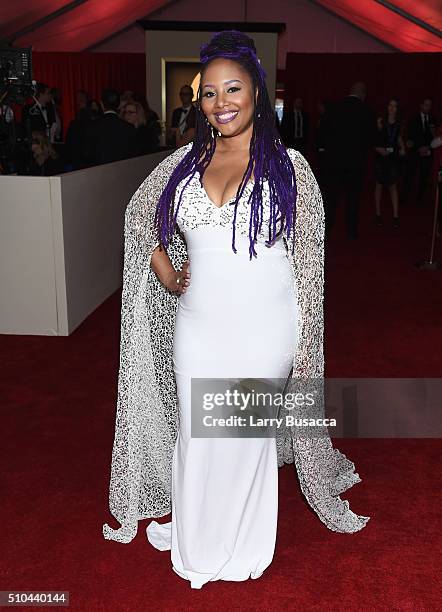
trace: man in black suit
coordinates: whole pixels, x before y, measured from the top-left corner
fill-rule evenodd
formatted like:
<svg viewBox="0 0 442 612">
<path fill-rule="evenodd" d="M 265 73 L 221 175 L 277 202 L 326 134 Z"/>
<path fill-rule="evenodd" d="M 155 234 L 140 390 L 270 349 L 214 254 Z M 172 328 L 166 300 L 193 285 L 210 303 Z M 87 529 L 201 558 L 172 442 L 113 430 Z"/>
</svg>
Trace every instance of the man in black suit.
<svg viewBox="0 0 442 612">
<path fill-rule="evenodd" d="M 192 102 L 193 96 L 193 88 L 189 85 L 183 85 L 181 88 L 179 93 L 182 104 L 182 106 L 173 110 L 171 123 L 170 138 L 170 144 L 174 146 L 182 146 L 193 140 L 196 124 L 196 110 Z"/>
<path fill-rule="evenodd" d="M 432 150 L 430 145 L 435 133 L 435 126 L 436 122 L 434 118 L 431 114 L 432 103 L 431 99 L 427 98 L 421 101 L 419 112 L 412 117 L 408 125 L 406 146 L 409 152 L 404 180 L 402 199 L 403 203 L 411 194 L 414 178 L 418 170 L 419 176 L 416 203 L 419 205 L 424 201 L 430 178 L 432 165 Z"/>
<path fill-rule="evenodd" d="M 324 116 L 323 134 L 326 194 L 325 203 L 326 235 L 329 235 L 335 220 L 336 210 L 339 196 L 343 191 L 346 201 L 346 222 L 347 236 L 351 239 L 358 238 L 359 212 L 359 207 L 366 165 L 368 149 L 374 144 L 375 128 L 375 118 L 373 114 L 365 103 L 366 95 L 366 85 L 361 82 L 355 82 L 351 88 L 349 95 L 332 106 Z"/>
<path fill-rule="evenodd" d="M 97 165 L 109 163 L 132 157 L 136 154 L 137 149 L 136 144 L 136 131 L 133 125 L 130 124 L 119 117 L 118 112 L 120 101 L 120 95 L 116 90 L 110 89 L 105 89 L 102 93 L 101 103 L 104 111 L 101 118 L 95 121 L 90 121 L 87 130 L 85 149 L 85 156 L 88 162 L 92 165 Z"/>
<path fill-rule="evenodd" d="M 55 120 L 52 104 L 52 95 L 50 87 L 47 84 L 39 82 L 36 86 L 35 96 L 33 94 L 33 102 L 24 106 L 22 112 L 22 123 L 25 134 L 31 135 L 33 131 L 43 132 L 50 140 L 51 127 Z"/>
<path fill-rule="evenodd" d="M 303 109 L 303 100 L 298 96 L 294 101 L 293 108 L 284 109 L 283 115 L 280 128 L 281 137 L 286 147 L 294 148 L 305 155 L 309 129 L 309 116 Z"/>
</svg>

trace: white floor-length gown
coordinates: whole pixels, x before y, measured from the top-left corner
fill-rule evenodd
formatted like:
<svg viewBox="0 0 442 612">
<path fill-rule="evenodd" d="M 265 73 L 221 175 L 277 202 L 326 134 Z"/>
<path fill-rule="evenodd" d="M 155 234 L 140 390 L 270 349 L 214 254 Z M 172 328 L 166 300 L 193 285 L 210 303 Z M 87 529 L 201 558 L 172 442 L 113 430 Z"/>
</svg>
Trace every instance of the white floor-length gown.
<svg viewBox="0 0 442 612">
<path fill-rule="evenodd" d="M 163 525 L 152 520 L 147 529 L 148 540 L 159 550 L 171 550 L 172 570 L 191 582 L 192 588 L 200 588 L 209 581 L 222 580 L 240 581 L 259 577 L 273 560 L 276 539 L 278 500 L 278 470 L 275 438 L 191 438 L 190 386 L 192 377 L 286 378 L 290 372 L 298 340 L 298 315 L 296 289 L 284 242 L 281 237 L 270 249 L 263 244 L 268 234 L 269 203 L 267 182 L 264 183 L 264 209 L 262 231 L 256 248 L 257 257 L 249 260 L 249 209 L 247 201 L 252 185 L 248 184 L 239 203 L 236 222 L 236 255 L 232 249 L 233 198 L 219 208 L 210 200 L 197 173 L 185 189 L 178 214 L 177 222 L 186 239 L 191 276 L 188 290 L 179 297 L 174 336 L 173 359 L 178 395 L 180 425 L 172 462 L 172 521 Z M 181 192 L 186 179 L 178 186 L 176 199 Z"/>
</svg>

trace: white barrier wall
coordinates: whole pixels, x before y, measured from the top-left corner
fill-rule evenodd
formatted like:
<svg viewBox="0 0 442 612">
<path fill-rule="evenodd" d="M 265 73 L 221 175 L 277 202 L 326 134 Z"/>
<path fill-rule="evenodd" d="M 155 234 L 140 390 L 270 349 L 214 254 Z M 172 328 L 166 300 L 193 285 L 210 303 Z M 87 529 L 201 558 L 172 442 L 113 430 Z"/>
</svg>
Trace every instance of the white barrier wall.
<svg viewBox="0 0 442 612">
<path fill-rule="evenodd" d="M 0 334 L 69 335 L 88 315 L 122 285 L 124 213 L 131 196 L 147 175 L 169 152 L 162 152 L 51 177 L 0 176 Z"/>
<path fill-rule="evenodd" d="M 52 221 L 50 180 L 46 178 L 0 176 L 0 332 L 5 333 L 38 334 L 54 335 L 58 333 L 58 321 Z"/>
</svg>

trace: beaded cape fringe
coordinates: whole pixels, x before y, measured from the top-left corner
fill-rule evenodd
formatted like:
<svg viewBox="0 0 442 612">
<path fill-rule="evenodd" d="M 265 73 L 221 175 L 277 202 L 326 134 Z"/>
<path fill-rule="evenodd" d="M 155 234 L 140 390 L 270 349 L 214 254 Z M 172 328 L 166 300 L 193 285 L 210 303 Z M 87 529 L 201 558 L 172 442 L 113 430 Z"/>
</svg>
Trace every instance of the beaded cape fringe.
<svg viewBox="0 0 442 612">
<path fill-rule="evenodd" d="M 154 218 L 157 202 L 173 170 L 191 147 L 191 143 L 168 155 L 146 178 L 132 197 L 126 210 L 124 233 L 125 238 L 121 324 L 120 356 L 115 434 L 112 455 L 109 502 L 110 512 L 122 526 L 113 530 L 107 523 L 102 526 L 105 539 L 128 543 L 136 536 L 139 520 L 164 516 L 171 512 L 171 474 L 173 450 L 178 432 L 178 401 L 172 359 L 174 324 L 179 295 L 170 292 L 161 284 L 150 267 L 151 256 L 158 244 Z M 288 255 L 297 289 L 299 314 L 299 338 L 297 351 L 293 358 L 292 379 L 321 379 L 324 375 L 323 340 L 324 220 L 322 196 L 310 166 L 298 151 L 287 149 L 296 173 L 298 193 L 296 208 L 295 234 L 285 238 Z M 348 501 L 339 496 L 361 480 L 352 462 L 342 453 L 333 447 L 329 435 L 319 437 L 301 437 L 288 429 L 281 428 L 276 438 L 278 465 L 294 463 L 302 492 L 308 503 L 329 530 L 344 533 L 354 533 L 364 528 L 370 517 L 355 514 L 350 510 Z M 167 250 L 173 265 L 177 270 L 187 258 L 186 242 L 177 229 Z"/>
</svg>

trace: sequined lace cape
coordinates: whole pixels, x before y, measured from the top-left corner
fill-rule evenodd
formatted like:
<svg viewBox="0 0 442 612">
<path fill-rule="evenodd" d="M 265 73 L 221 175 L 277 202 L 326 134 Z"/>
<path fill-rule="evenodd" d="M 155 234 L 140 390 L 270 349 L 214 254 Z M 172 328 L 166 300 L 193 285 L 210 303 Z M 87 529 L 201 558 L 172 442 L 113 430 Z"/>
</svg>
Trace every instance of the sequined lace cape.
<svg viewBox="0 0 442 612">
<path fill-rule="evenodd" d="M 114 530 L 107 523 L 102 526 L 105 539 L 128 543 L 136 536 L 139 520 L 163 516 L 171 512 L 171 472 L 173 451 L 178 429 L 177 393 L 172 360 L 173 334 L 178 295 L 167 290 L 159 281 L 150 266 L 151 256 L 158 243 L 154 223 L 154 216 L 158 200 L 173 170 L 191 147 L 190 143 L 169 155 L 149 174 L 130 200 L 125 215 L 124 237 L 125 241 L 121 319 L 120 359 L 115 433 L 112 456 L 109 500 L 110 512 L 122 526 Z M 321 194 L 312 170 L 302 155 L 293 149 L 288 149 L 296 174 L 298 192 L 295 231 L 286 242 L 294 279 L 297 285 L 299 317 L 299 334 L 298 349 L 293 359 L 292 378 L 322 378 L 324 373 L 323 344 L 323 306 L 324 214 Z M 341 500 L 340 495 L 360 480 L 353 463 L 338 450 L 333 448 L 329 435 L 318 437 L 301 437 L 283 429 L 276 439 L 279 468 L 285 463 L 294 463 L 302 493 L 321 521 L 332 531 L 351 533 L 361 530 L 370 518 L 352 513 L 347 500 Z M 174 267 L 178 270 L 187 257 L 186 244 L 181 232 L 176 230 L 167 250 Z M 293 238 L 295 242 L 292 256 Z"/>
</svg>

